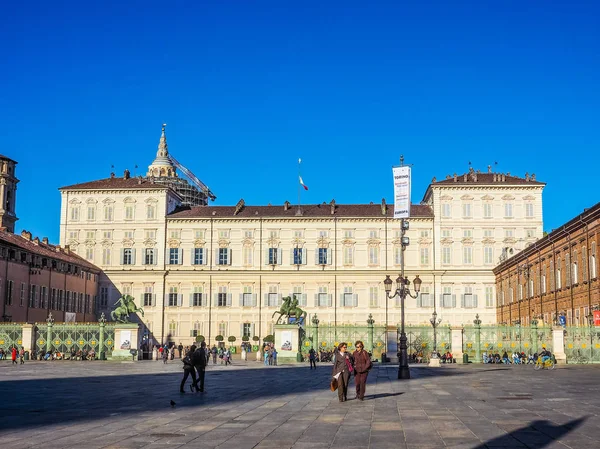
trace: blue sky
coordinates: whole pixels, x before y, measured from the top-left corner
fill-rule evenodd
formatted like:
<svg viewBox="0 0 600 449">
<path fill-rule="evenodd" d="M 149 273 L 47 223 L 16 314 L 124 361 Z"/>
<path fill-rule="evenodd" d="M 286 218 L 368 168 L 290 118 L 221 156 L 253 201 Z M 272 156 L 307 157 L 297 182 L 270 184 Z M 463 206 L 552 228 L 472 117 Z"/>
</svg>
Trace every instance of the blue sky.
<svg viewBox="0 0 600 449">
<path fill-rule="evenodd" d="M 544 196 L 544 228 L 550 231 L 598 201 L 600 74 L 600 4 L 596 2 L 492 1 L 455 2 L 351 1 L 303 2 L 266 1 L 112 2 L 10 2 L 4 5 L 1 105 L 2 153 L 19 161 L 18 226 L 57 242 L 59 230 L 60 186 L 108 177 L 113 164 L 118 175 L 126 168 L 144 173 L 156 153 L 161 124 L 166 121 L 170 152 L 213 189 L 218 198 L 214 204 L 231 205 L 243 197 L 248 205 L 297 201 L 297 158 L 303 158 L 303 177 L 310 190 L 303 195 L 303 202 L 359 203 L 392 199 L 391 169 L 402 153 L 413 166 L 413 202 L 419 203 L 431 178 L 468 171 L 468 161 L 483 172 L 497 161 L 497 170 L 523 176 L 527 171 L 548 184 Z"/>
</svg>

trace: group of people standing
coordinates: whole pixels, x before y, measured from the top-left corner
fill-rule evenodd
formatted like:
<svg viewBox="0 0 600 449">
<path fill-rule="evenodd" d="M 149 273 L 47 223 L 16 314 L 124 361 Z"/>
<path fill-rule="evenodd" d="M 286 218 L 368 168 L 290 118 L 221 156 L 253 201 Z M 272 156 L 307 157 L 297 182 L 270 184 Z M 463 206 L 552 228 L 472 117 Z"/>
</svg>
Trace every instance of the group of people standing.
<svg viewBox="0 0 600 449">
<path fill-rule="evenodd" d="M 273 344 L 267 344 L 264 348 L 264 365 L 267 366 L 277 366 L 277 357 L 278 353 Z"/>
<path fill-rule="evenodd" d="M 338 398 L 341 403 L 347 401 L 347 393 L 350 376 L 354 373 L 356 390 L 356 399 L 363 401 L 365 393 L 368 374 L 372 367 L 372 363 L 368 352 L 364 350 L 364 343 L 360 340 L 355 343 L 356 350 L 351 354 L 347 351 L 347 342 L 340 343 L 334 352 L 334 356 L 332 376 L 337 384 Z"/>
<path fill-rule="evenodd" d="M 6 359 L 7 355 L 8 354 L 5 353 L 10 352 L 11 356 L 12 364 L 24 364 L 25 352 L 24 347 L 21 347 L 19 351 L 15 346 L 11 346 L 13 347 L 11 348 L 5 352 L 3 348 L 0 348 L 0 360 L 2 359 Z"/>
</svg>

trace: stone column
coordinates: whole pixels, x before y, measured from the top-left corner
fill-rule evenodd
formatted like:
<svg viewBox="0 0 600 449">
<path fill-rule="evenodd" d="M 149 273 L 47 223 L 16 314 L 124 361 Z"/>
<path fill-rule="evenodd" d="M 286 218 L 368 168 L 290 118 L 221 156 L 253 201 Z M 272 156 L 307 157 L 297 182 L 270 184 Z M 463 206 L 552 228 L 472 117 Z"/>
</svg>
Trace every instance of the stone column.
<svg viewBox="0 0 600 449">
<path fill-rule="evenodd" d="M 24 349 L 24 350 L 29 352 L 31 357 L 31 352 L 35 345 L 34 344 L 35 335 L 34 330 L 34 325 L 27 323 L 22 325 L 22 338 L 21 345 Z"/>
<path fill-rule="evenodd" d="M 552 333 L 553 337 L 553 353 L 558 363 L 567 363 L 566 355 L 564 351 L 564 329 L 558 325 L 557 327 L 553 327 Z"/>
<path fill-rule="evenodd" d="M 475 326 L 475 346 L 476 344 L 475 352 L 475 356 L 476 360 L 473 362 L 477 363 L 481 363 L 482 362 L 481 351 L 481 319 L 480 321 L 479 316 L 477 313 L 476 318 L 473 322 Z"/>
<path fill-rule="evenodd" d="M 105 328 L 106 320 L 104 313 L 102 313 L 100 318 L 99 321 L 99 344 L 98 359 L 101 360 L 106 360 L 106 355 L 104 351 L 104 341 L 105 337 L 104 332 Z"/>
<path fill-rule="evenodd" d="M 463 331 L 462 327 L 451 327 L 451 345 L 453 357 L 456 359 L 456 362 L 462 364 L 463 362 Z"/>
<path fill-rule="evenodd" d="M 51 351 L 52 347 L 52 337 L 53 339 L 52 330 L 54 321 L 55 321 L 53 317 L 51 312 L 50 312 L 47 319 L 46 318 L 47 325 L 46 346 L 46 352 L 47 352 Z"/>
<path fill-rule="evenodd" d="M 367 347 L 370 352 L 373 353 L 374 327 L 374 321 L 371 314 L 370 313 L 367 321 L 368 327 L 368 336 Z"/>
</svg>

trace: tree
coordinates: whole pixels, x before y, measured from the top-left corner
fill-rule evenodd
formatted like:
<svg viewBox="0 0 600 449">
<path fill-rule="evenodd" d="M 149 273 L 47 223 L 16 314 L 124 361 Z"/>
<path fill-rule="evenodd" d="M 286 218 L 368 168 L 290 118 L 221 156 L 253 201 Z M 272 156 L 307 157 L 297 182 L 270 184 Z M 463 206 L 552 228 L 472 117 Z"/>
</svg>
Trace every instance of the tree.
<svg viewBox="0 0 600 449">
<path fill-rule="evenodd" d="M 244 342 L 248 342 L 250 338 L 248 338 L 250 337 L 245 335 L 242 337 L 242 341 Z"/>
<path fill-rule="evenodd" d="M 265 341 L 263 342 L 273 343 L 274 341 L 274 336 L 272 335 L 267 335 L 263 340 Z"/>
<path fill-rule="evenodd" d="M 258 336 L 253 336 L 252 340 L 256 343 L 258 343 L 260 339 Z"/>
<path fill-rule="evenodd" d="M 205 337 L 201 335 L 197 335 L 195 340 L 197 343 L 201 343 L 201 342 L 205 341 Z"/>
<path fill-rule="evenodd" d="M 229 336 L 228 339 L 229 342 L 232 343 L 236 341 L 236 337 L 234 336 Z"/>
<path fill-rule="evenodd" d="M 225 338 L 221 335 L 217 335 L 215 338 L 216 341 L 218 342 L 222 342 L 224 339 Z"/>
</svg>

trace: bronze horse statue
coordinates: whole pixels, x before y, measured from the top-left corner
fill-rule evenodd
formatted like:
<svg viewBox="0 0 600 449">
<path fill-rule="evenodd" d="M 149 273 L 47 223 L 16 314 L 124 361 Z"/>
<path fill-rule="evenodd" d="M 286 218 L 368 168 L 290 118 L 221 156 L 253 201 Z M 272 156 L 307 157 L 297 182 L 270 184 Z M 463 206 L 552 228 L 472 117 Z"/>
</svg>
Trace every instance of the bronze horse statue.
<svg viewBox="0 0 600 449">
<path fill-rule="evenodd" d="M 304 323 L 306 321 L 307 313 L 298 306 L 298 300 L 289 296 L 283 298 L 283 301 L 280 310 L 273 312 L 272 318 L 279 314 L 276 324 L 280 324 L 281 318 L 287 318 L 294 317 L 298 323 L 302 319 Z"/>
</svg>

